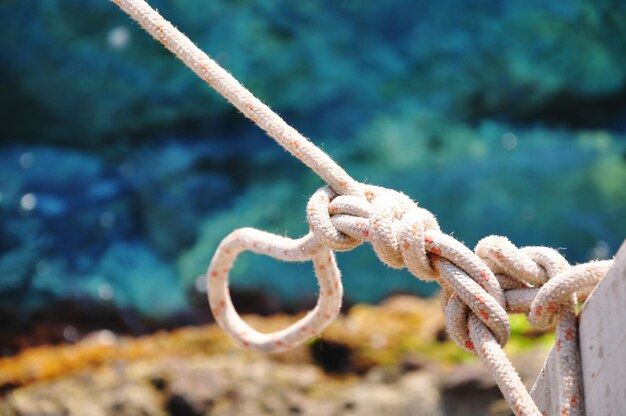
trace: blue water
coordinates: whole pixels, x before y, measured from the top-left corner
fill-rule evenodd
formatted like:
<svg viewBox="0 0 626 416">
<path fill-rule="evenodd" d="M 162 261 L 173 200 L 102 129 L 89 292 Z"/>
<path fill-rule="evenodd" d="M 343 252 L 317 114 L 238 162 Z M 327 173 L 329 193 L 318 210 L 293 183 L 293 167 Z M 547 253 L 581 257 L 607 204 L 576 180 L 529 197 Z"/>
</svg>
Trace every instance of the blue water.
<svg viewBox="0 0 626 416">
<path fill-rule="evenodd" d="M 175 2 L 153 1 L 153 5 L 294 126 L 327 151 L 358 180 L 402 190 L 436 215 L 442 228 L 471 247 L 488 234 L 506 235 L 517 245 L 547 245 L 560 248 L 571 262 L 612 256 L 626 235 L 626 30 L 626 2 L 583 1 L 473 2 L 450 0 L 434 3 L 402 0 L 380 3 L 345 2 L 211 1 L 184 0 Z M 0 288 L 0 318 L 21 314 L 25 320 L 62 302 L 75 302 L 85 310 L 102 305 L 157 322 L 198 313 L 205 288 L 201 277 L 219 240 L 236 227 L 252 226 L 296 237 L 308 231 L 303 212 L 308 198 L 322 183 L 228 105 L 107 0 L 42 0 L 5 2 L 0 5 Z M 338 255 L 349 301 L 375 302 L 396 291 L 431 295 L 437 288 L 379 263 L 369 246 Z M 284 264 L 249 254 L 243 257 L 233 272 L 233 286 L 272 293 L 279 305 L 296 306 L 310 302 L 317 288 L 309 265 Z"/>
</svg>

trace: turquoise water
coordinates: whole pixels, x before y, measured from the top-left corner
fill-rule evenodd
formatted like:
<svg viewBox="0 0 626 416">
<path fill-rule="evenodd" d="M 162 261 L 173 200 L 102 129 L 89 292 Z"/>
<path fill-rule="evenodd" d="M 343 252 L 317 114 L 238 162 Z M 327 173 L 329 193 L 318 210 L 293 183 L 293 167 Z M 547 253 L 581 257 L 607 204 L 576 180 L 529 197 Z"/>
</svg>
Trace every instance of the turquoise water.
<svg viewBox="0 0 626 416">
<path fill-rule="evenodd" d="M 358 2 L 201 1 L 181 0 L 175 2 L 153 1 L 153 5 L 281 115 L 340 162 L 357 180 L 402 190 L 436 215 L 442 228 L 471 247 L 488 234 L 506 235 L 517 245 L 547 245 L 560 248 L 571 262 L 612 256 L 626 235 L 626 42 L 625 3 L 596 1 L 469 2 L 450 0 L 434 3 L 396 0 L 383 5 Z M 0 118 L 0 320 L 8 322 L 18 313 L 25 318 L 17 324 L 20 329 L 62 304 L 73 306 L 68 321 L 102 309 L 118 311 L 125 326 L 135 328 L 133 322 L 202 321 L 203 273 L 219 240 L 236 227 L 252 226 L 296 237 L 308 231 L 303 212 L 308 198 L 321 183 L 138 28 L 112 2 L 92 0 L 0 2 Z M 309 265 L 284 264 L 247 254 L 233 271 L 233 286 L 267 293 L 253 298 L 288 308 L 310 303 L 317 288 Z M 382 267 L 368 246 L 339 255 L 348 300 L 374 302 L 395 291 L 432 295 L 436 287 L 423 284 L 407 273 Z"/>
</svg>

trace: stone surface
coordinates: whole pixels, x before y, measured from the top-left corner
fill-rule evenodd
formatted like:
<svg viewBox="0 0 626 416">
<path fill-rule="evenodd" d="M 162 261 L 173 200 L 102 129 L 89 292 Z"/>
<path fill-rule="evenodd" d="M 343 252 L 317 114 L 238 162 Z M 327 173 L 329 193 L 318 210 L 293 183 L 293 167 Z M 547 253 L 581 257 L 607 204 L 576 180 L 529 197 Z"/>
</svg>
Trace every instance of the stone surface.
<svg viewBox="0 0 626 416">
<path fill-rule="evenodd" d="M 130 415 L 320 415 L 451 415 L 468 416 L 478 414 L 507 415 L 507 409 L 495 384 L 480 363 L 446 339 L 440 337 L 443 320 L 437 309 L 439 301 L 397 295 L 380 306 L 357 305 L 331 325 L 319 339 L 281 354 L 264 355 L 241 350 L 215 325 L 198 328 L 188 328 L 137 338 L 123 337 L 106 330 L 94 333 L 73 345 L 47 346 L 26 350 L 16 356 L 0 359 L 0 414 L 4 416 L 109 414 Z M 545 348 L 528 348 L 511 356 L 526 384 L 532 383 L 545 357 Z M 294 317 L 278 315 L 273 317 L 245 316 L 247 322 L 264 332 L 276 330 L 293 321 Z M 519 337 L 520 324 L 515 324 L 512 333 L 512 341 Z"/>
<path fill-rule="evenodd" d="M 479 414 L 500 415 L 510 414 L 493 382 L 486 376 L 478 363 L 450 372 L 436 366 L 417 371 L 398 372 L 390 367 L 374 367 L 361 377 L 354 375 L 338 377 L 326 374 L 315 365 L 279 362 L 260 356 L 251 356 L 239 353 L 231 353 L 211 357 L 199 356 L 141 360 L 133 363 L 118 362 L 96 370 L 45 382 L 38 382 L 9 392 L 0 406 L 2 416 L 35 415 L 44 416 L 62 414 L 69 416 L 91 414 L 195 416 L 200 415 L 240 415 L 244 416 L 277 415 L 358 415 L 373 416 L 383 414 L 393 416 L 467 416 Z"/>
<path fill-rule="evenodd" d="M 92 372 L 46 383 L 39 383 L 16 390 L 8 394 L 0 408 L 5 416 L 24 415 L 102 415 L 106 414 L 131 415 L 176 415 L 181 416 L 210 415 L 288 415 L 292 414 L 311 415 L 378 415 L 382 412 L 391 416 L 400 415 L 431 416 L 447 414 L 470 415 L 467 411 L 443 413 L 440 407 L 440 398 L 437 387 L 437 374 L 432 372 L 410 372 L 392 381 L 368 377 L 361 381 L 353 377 L 341 379 L 329 377 L 312 365 L 283 364 L 262 359 L 250 360 L 234 354 L 210 358 L 172 359 L 128 364 L 120 363 Z"/>
</svg>

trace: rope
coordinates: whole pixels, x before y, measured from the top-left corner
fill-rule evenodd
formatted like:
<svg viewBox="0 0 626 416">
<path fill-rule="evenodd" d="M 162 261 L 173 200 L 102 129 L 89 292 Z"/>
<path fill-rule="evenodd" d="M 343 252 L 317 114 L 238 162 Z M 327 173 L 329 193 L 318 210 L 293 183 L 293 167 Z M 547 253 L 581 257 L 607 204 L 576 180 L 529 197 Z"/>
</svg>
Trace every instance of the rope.
<svg viewBox="0 0 626 416">
<path fill-rule="evenodd" d="M 326 154 L 298 132 L 258 99 L 231 75 L 203 52 L 190 40 L 143 0 L 112 0 L 143 27 L 149 33 L 175 55 L 247 117 L 265 131 L 284 148 L 310 168 L 334 189 L 339 190 L 343 194 L 360 195 L 359 184 L 351 177 Z"/>
<path fill-rule="evenodd" d="M 476 354 L 491 373 L 516 415 L 540 415 L 540 412 L 502 348 L 509 338 L 510 328 L 507 312 L 527 313 L 531 324 L 545 329 L 556 321 L 557 370 L 562 382 L 558 387 L 561 415 L 582 415 L 583 409 L 575 303 L 584 299 L 612 265 L 612 261 L 598 261 L 572 266 L 555 250 L 545 247 L 526 247 L 519 249 L 504 237 L 490 236 L 480 241 L 474 251 L 441 230 L 434 216 L 402 193 L 384 188 L 358 183 L 326 154 L 289 125 L 258 99 L 143 0 L 112 0 L 148 32 L 284 148 L 319 175 L 327 184 L 312 195 L 307 206 L 307 218 L 311 232 L 297 240 L 249 228 L 236 229 L 219 244 L 207 271 L 209 303 L 216 322 L 240 345 L 251 350 L 273 353 L 287 350 L 321 333 L 339 314 L 343 290 L 333 251 L 348 251 L 365 242 L 370 243 L 381 261 L 392 268 L 406 268 L 419 279 L 437 281 L 442 287 L 442 306 L 451 339 L 462 348 Z M 286 261 L 311 261 L 320 287 L 317 306 L 300 320 L 285 329 L 272 333 L 261 333 L 248 326 L 237 313 L 231 301 L 228 286 L 229 272 L 237 258 L 244 250 Z"/>
</svg>

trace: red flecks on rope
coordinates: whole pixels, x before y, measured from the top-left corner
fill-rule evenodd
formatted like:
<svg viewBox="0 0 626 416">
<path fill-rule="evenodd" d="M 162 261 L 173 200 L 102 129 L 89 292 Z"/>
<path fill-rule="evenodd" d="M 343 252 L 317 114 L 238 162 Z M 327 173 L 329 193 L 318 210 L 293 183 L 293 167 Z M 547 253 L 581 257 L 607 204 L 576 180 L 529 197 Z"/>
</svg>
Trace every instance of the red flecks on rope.
<svg viewBox="0 0 626 416">
<path fill-rule="evenodd" d="M 450 337 L 462 348 L 478 355 L 493 376 L 516 415 L 541 415 L 501 346 L 507 342 L 510 330 L 507 312 L 527 312 L 531 323 L 541 328 L 549 327 L 556 319 L 558 370 L 562 383 L 558 387 L 560 408 L 563 415 L 583 414 L 582 392 L 579 377 L 579 361 L 575 302 L 585 298 L 610 268 L 612 261 L 601 261 L 572 266 L 556 251 L 545 247 L 525 247 L 520 250 L 504 237 L 490 236 L 480 241 L 473 252 L 449 235 L 442 233 L 434 216 L 402 193 L 357 182 L 325 153 L 285 122 L 143 0 L 112 0 L 148 32 L 278 143 L 315 172 L 328 184 L 314 193 L 306 207 L 310 233 L 296 240 L 249 228 L 238 229 L 226 237 L 216 250 L 207 273 L 209 302 L 217 323 L 242 347 L 264 352 L 279 352 L 293 347 L 320 333 L 339 314 L 343 290 L 333 251 L 348 251 L 365 242 L 370 242 L 380 260 L 392 268 L 406 268 L 419 279 L 437 281 L 442 287 L 442 304 Z M 248 326 L 235 311 L 228 291 L 228 274 L 239 254 L 250 251 L 285 261 L 311 261 L 320 286 L 318 304 L 306 316 L 287 328 L 270 334 L 261 333 Z"/>
</svg>

